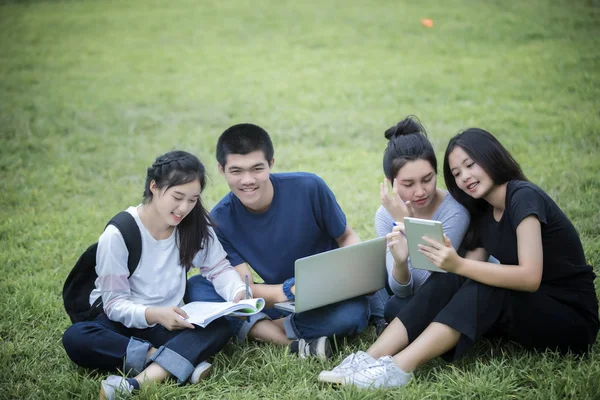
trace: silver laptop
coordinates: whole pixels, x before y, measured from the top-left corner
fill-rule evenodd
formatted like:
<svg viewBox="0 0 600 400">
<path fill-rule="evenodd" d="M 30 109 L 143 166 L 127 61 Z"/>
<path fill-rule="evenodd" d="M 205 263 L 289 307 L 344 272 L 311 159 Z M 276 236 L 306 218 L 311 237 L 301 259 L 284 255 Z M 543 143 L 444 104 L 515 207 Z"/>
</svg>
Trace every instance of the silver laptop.
<svg viewBox="0 0 600 400">
<path fill-rule="evenodd" d="M 295 300 L 275 304 L 276 308 L 291 312 L 302 312 L 376 291 L 384 287 L 386 283 L 386 237 L 379 238 L 340 248 L 296 260 L 295 265 Z"/>
</svg>

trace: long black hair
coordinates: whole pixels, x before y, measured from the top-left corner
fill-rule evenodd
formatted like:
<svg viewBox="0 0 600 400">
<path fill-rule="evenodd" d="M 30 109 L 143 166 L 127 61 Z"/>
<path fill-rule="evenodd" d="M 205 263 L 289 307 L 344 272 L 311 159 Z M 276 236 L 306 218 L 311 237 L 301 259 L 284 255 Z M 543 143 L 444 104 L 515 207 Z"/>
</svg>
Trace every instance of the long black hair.
<svg viewBox="0 0 600 400">
<path fill-rule="evenodd" d="M 417 117 L 413 115 L 409 115 L 395 125 L 386 130 L 384 135 L 389 141 L 384 152 L 383 163 L 383 168 L 385 176 L 391 181 L 395 178 L 399 171 L 407 162 L 422 159 L 428 161 L 437 175 L 437 159 L 432 146 L 429 140 L 425 129 Z"/>
<path fill-rule="evenodd" d="M 157 189 L 166 190 L 171 187 L 181 185 L 198 180 L 201 187 L 201 193 L 205 188 L 207 183 L 204 165 L 196 156 L 184 151 L 172 151 L 156 158 L 152 166 L 148 168 L 143 197 L 144 204 L 149 204 L 154 196 L 150 188 L 151 182 L 155 181 Z M 212 224 L 208 212 L 204 207 L 200 197 L 191 211 L 179 224 L 176 230 L 180 264 L 188 269 L 192 266 L 192 262 L 196 254 L 207 246 L 212 238 L 209 232 L 209 228 Z"/>
<path fill-rule="evenodd" d="M 491 133 L 479 128 L 470 128 L 457 134 L 450 140 L 445 153 L 443 166 L 445 184 L 452 197 L 465 207 L 471 215 L 471 225 L 463 243 L 465 248 L 472 249 L 475 243 L 477 220 L 488 207 L 488 203 L 483 199 L 474 199 L 457 186 L 455 178 L 449 166 L 449 154 L 457 147 L 462 148 L 469 157 L 485 171 L 496 185 L 501 185 L 512 180 L 528 181 L 518 163 L 506 149 Z"/>
</svg>

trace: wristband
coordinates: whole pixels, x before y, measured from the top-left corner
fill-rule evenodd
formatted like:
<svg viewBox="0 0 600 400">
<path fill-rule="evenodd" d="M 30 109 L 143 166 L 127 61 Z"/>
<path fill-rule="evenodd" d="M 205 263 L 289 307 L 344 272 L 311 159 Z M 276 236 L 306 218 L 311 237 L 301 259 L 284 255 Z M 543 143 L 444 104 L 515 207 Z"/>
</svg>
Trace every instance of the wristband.
<svg viewBox="0 0 600 400">
<path fill-rule="evenodd" d="M 295 283 L 295 278 L 293 277 L 284 281 L 282 289 L 283 289 L 283 293 L 284 293 L 288 300 L 295 300 L 295 296 L 292 293 L 290 289 Z"/>
</svg>

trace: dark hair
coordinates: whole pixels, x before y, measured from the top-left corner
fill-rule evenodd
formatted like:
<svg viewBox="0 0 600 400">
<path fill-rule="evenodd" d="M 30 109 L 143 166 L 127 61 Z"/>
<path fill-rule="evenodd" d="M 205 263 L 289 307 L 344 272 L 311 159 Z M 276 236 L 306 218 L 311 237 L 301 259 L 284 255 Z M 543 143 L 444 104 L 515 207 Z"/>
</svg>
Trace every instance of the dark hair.
<svg viewBox="0 0 600 400">
<path fill-rule="evenodd" d="M 152 166 L 148 168 L 143 197 L 144 204 L 151 203 L 153 196 L 150 187 L 151 182 L 155 181 L 157 188 L 166 190 L 174 186 L 182 185 L 196 180 L 200 181 L 201 193 L 206 186 L 205 167 L 196 156 L 184 151 L 172 151 L 156 158 Z M 180 264 L 188 269 L 192 266 L 192 262 L 196 254 L 207 245 L 211 239 L 208 228 L 212 225 L 209 215 L 199 198 L 193 209 L 177 226 L 177 242 L 179 253 Z"/>
<path fill-rule="evenodd" d="M 222 133 L 218 140 L 216 148 L 216 157 L 219 164 L 224 168 L 228 154 L 237 154 L 244 155 L 259 150 L 263 152 L 266 159 L 269 163 L 273 159 L 274 153 L 273 145 L 269 135 L 264 129 L 256 125 L 248 123 L 242 123 L 230 127 Z"/>
<path fill-rule="evenodd" d="M 479 128 L 469 128 L 453 137 L 449 142 L 444 157 L 444 178 L 446 186 L 452 197 L 465 207 L 471 215 L 471 226 L 462 244 L 468 249 L 472 249 L 475 243 L 477 219 L 488 208 L 488 203 L 483 199 L 474 199 L 458 187 L 449 165 L 449 154 L 457 147 L 462 148 L 472 160 L 480 166 L 490 177 L 497 186 L 512 180 L 528 181 L 518 163 L 499 141 L 491 133 Z"/>
<path fill-rule="evenodd" d="M 429 140 L 425 129 L 416 116 L 410 115 L 385 131 L 385 136 L 389 141 L 384 152 L 383 163 L 384 174 L 389 180 L 393 180 L 400 170 L 407 162 L 422 159 L 428 161 L 437 175 L 437 159 L 432 146 Z"/>
</svg>

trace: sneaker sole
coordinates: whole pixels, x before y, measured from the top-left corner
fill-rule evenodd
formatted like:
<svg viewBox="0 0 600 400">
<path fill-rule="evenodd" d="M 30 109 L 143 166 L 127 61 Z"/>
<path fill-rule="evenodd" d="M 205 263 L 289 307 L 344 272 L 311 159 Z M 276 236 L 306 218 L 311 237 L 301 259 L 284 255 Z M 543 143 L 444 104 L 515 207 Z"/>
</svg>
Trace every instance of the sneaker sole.
<svg viewBox="0 0 600 400">
<path fill-rule="evenodd" d="M 319 382 L 340 385 L 344 382 L 344 376 L 335 375 L 333 374 L 328 374 L 332 371 L 323 371 L 319 374 L 318 379 Z"/>
<path fill-rule="evenodd" d="M 209 376 L 211 372 L 212 366 L 211 364 L 205 361 L 205 362 L 201 363 L 207 365 L 205 368 L 201 369 L 194 370 L 193 374 L 190 376 L 189 381 L 191 384 L 195 384 L 202 380 L 203 380 Z"/>
</svg>

